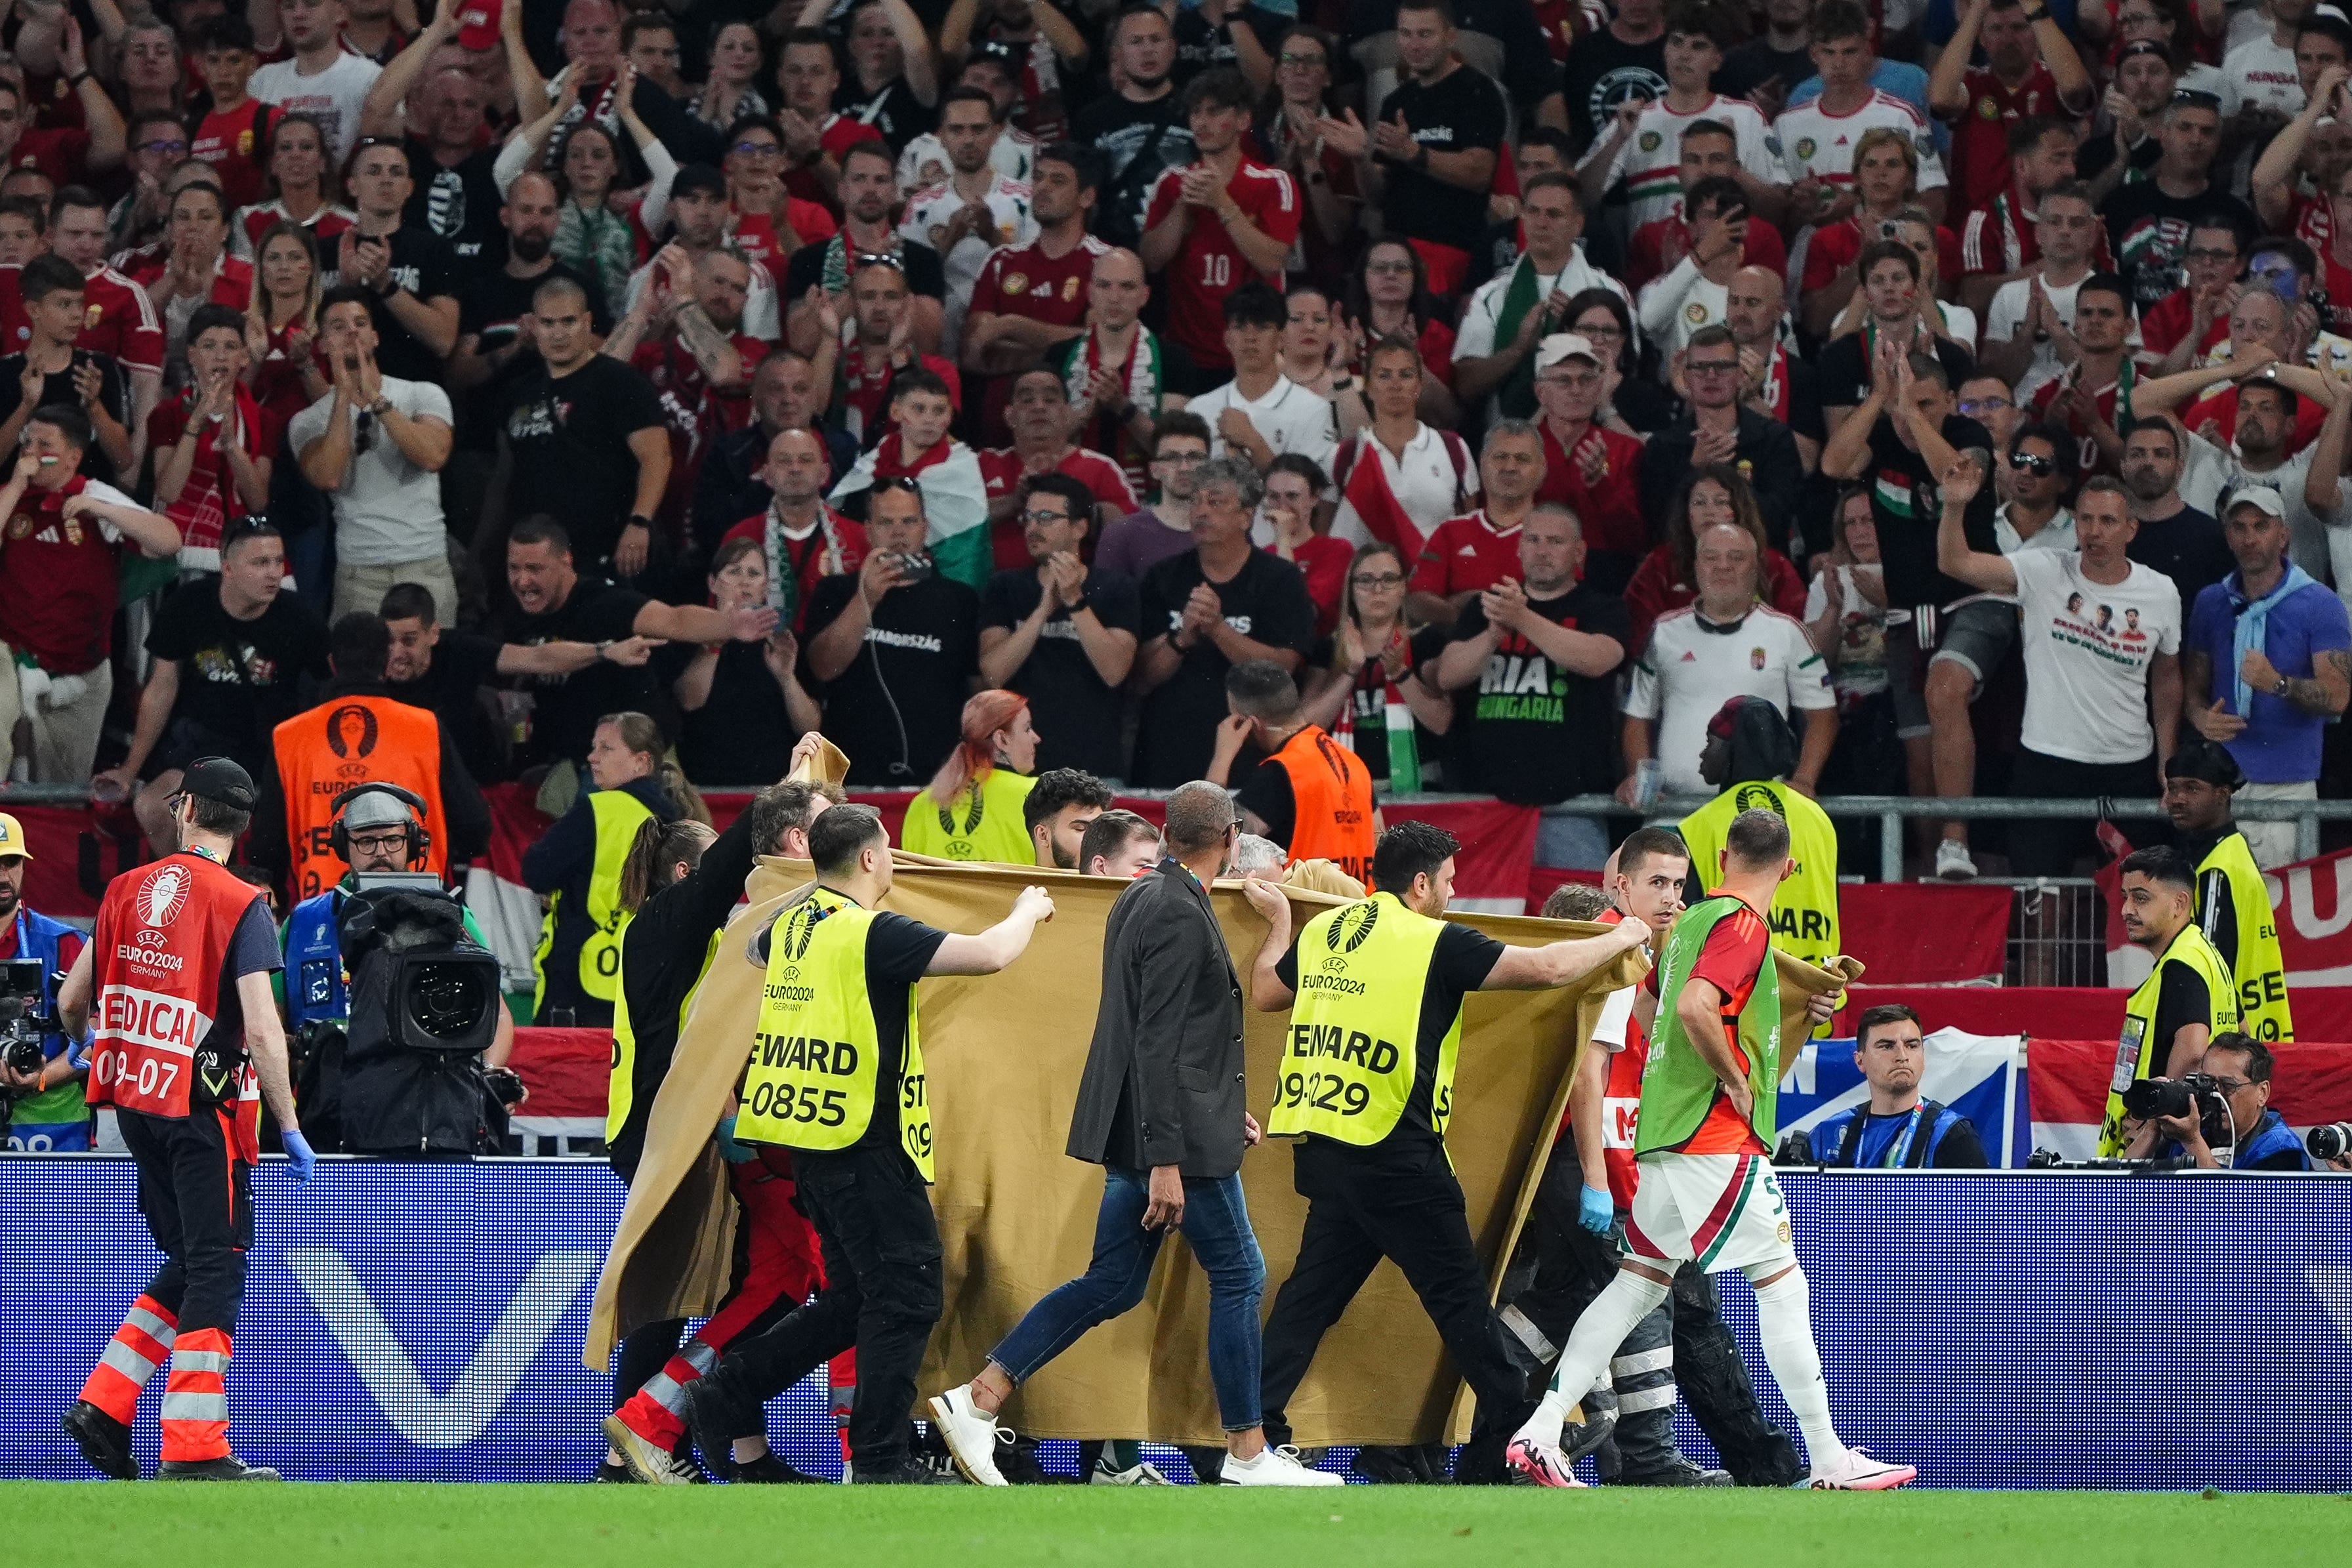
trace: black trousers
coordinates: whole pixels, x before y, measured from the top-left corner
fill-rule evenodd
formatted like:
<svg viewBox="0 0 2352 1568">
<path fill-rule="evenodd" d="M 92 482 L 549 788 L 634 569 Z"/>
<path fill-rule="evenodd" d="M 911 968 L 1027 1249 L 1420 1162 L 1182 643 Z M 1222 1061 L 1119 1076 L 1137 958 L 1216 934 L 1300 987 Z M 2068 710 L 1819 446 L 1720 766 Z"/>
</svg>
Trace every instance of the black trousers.
<svg viewBox="0 0 2352 1568">
<path fill-rule="evenodd" d="M 853 1466 L 883 1468 L 903 1459 L 922 1354 L 943 1309 L 941 1248 L 927 1186 L 903 1151 L 892 1142 L 831 1153 L 794 1152 L 794 1173 L 801 1197 L 822 1243 L 826 1284 L 816 1299 L 730 1348 L 718 1368 L 727 1382 L 764 1400 L 793 1385 L 820 1364 L 853 1346 L 857 1353 L 857 1386 L 848 1434 Z"/>
<path fill-rule="evenodd" d="M 1295 1152 L 1295 1188 L 1310 1201 L 1296 1264 L 1277 1295 L 1264 1333 L 1262 1402 L 1268 1441 L 1289 1441 L 1285 1408 L 1313 1359 L 1318 1346 L 1383 1258 L 1394 1261 L 1411 1284 L 1478 1402 L 1471 1446 L 1500 1457 L 1500 1446 L 1536 1408 L 1526 1373 L 1508 1350 L 1508 1334 L 1490 1305 L 1487 1280 L 1467 1226 L 1464 1195 L 1441 1144 L 1432 1141 L 1423 1152 L 1386 1148 L 1365 1152 L 1311 1139 Z"/>
<path fill-rule="evenodd" d="M 146 1289 L 155 1301 L 175 1314 L 179 1334 L 210 1328 L 235 1335 L 254 1233 L 250 1165 L 237 1155 L 232 1128 L 233 1110 L 198 1106 L 186 1118 L 165 1118 L 129 1110 L 118 1110 L 120 1130 L 137 1170 L 137 1205 L 164 1260 Z"/>
</svg>

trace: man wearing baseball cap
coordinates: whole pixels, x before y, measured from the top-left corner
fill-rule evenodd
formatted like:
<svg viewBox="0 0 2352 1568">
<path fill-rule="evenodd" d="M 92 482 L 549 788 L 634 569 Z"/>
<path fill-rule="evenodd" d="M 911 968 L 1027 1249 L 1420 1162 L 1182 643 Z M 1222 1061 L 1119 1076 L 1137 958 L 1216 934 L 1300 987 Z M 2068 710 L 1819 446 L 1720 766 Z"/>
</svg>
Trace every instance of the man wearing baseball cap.
<svg viewBox="0 0 2352 1568">
<path fill-rule="evenodd" d="M 85 1071 L 69 1058 L 68 1036 L 53 1030 L 43 1037 L 44 1063 L 30 1074 L 15 1074 L 0 1064 L 0 1124 L 5 1124 L 6 1148 L 29 1152 L 83 1151 L 89 1149 L 88 1115 L 82 1087 Z M 31 854 L 22 826 L 16 816 L 0 813 L 0 959 L 34 959 L 40 962 L 41 987 L 37 1011 L 50 1015 L 56 990 L 51 977 L 68 967 L 79 955 L 86 939 L 77 929 L 27 909 L 22 898 Z"/>
<path fill-rule="evenodd" d="M 2292 1041 L 2294 1031 L 2276 922 L 2263 875 L 2231 815 L 2232 795 L 2243 783 L 2239 765 L 2227 749 L 2199 737 L 2184 742 L 2166 763 L 2162 803 L 2179 837 L 2179 846 L 2195 870 L 2190 918 L 2236 980 L 2242 1033 L 2264 1042 Z"/>
<path fill-rule="evenodd" d="M 2223 536 L 2237 569 L 2195 595 L 2182 647 L 2184 716 L 2198 734 L 2225 749 L 2242 774 L 2233 791 L 2236 799 L 2315 799 L 2326 725 L 2344 712 L 2352 691 L 2352 621 L 2341 598 L 2294 563 L 2284 496 L 2268 486 L 2249 486 L 2233 492 L 2223 510 Z M 2294 859 L 2295 830 L 2289 822 L 2248 822 L 2239 827 L 2254 866 L 2273 869 Z"/>
<path fill-rule="evenodd" d="M 140 1211 L 165 1260 L 136 1300 L 61 1423 L 96 1469 L 120 1479 L 140 1475 L 129 1441 L 141 1390 L 168 1353 L 172 1363 L 161 1412 L 162 1479 L 277 1480 L 277 1471 L 247 1465 L 230 1449 L 226 1381 L 254 1233 L 251 1173 L 258 1156 L 259 1100 L 268 1100 L 298 1183 L 310 1179 L 316 1160 L 299 1128 L 270 976 L 281 967 L 266 894 L 228 869 L 227 858 L 250 824 L 257 791 L 245 768 L 224 757 L 194 759 L 167 803 L 177 847 L 172 854 L 115 878 L 58 996 L 59 1018 L 72 1037 L 91 1031 L 89 1103 L 116 1108 L 121 1136 L 137 1166 Z"/>
</svg>

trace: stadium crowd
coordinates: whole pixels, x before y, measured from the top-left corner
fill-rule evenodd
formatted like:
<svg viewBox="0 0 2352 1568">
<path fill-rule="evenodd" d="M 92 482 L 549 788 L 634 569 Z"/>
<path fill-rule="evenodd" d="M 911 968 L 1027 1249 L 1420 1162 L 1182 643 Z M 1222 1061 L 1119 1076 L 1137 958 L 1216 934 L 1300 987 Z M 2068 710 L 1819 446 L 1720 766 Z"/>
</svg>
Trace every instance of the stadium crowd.
<svg viewBox="0 0 2352 1568">
<path fill-rule="evenodd" d="M 1024 765 L 1161 790 L 1202 775 L 1244 786 L 1266 752 L 1229 717 L 1226 671 L 1266 659 L 1377 781 L 1537 803 L 1698 792 L 1705 727 L 1729 697 L 1763 696 L 1799 729 L 1793 791 L 2149 797 L 2184 735 L 2226 747 L 2243 798 L 2309 797 L 2339 771 L 2330 736 L 2352 687 L 2341 477 L 2352 413 L 2351 121 L 2352 24 L 2335 5 L 1918 5 L 1338 0 L 1144 5 L 1005 0 L 414 7 L 411 0 L 181 0 L 160 10 L 32 0 L 8 18 L 0 64 L 0 432 L 19 443 L 0 559 L 0 743 L 16 777 L 128 798 L 159 849 L 184 763 L 222 753 L 282 788 L 277 726 L 328 697 L 424 708 L 435 725 L 372 724 L 371 745 L 433 750 L 439 864 L 482 849 L 481 784 L 520 778 L 558 818 L 581 795 L 600 717 L 645 714 L 641 749 L 697 786 L 772 781 L 805 728 L 839 742 L 856 785 L 923 787 L 959 748 L 965 697 L 985 687 L 1025 699 Z M 2063 876 L 2095 850 L 2082 822 L 2013 824 L 2005 869 Z M 297 899 L 313 893 L 303 813 L 265 806 L 254 855 Z M 1538 861 L 1593 870 L 1607 848 L 1598 821 L 1548 819 Z M 1985 850 L 1956 818 L 1915 846 L 1919 869 L 1966 879 Z M 2263 866 L 2292 856 L 2289 824 L 2247 831 Z"/>
</svg>

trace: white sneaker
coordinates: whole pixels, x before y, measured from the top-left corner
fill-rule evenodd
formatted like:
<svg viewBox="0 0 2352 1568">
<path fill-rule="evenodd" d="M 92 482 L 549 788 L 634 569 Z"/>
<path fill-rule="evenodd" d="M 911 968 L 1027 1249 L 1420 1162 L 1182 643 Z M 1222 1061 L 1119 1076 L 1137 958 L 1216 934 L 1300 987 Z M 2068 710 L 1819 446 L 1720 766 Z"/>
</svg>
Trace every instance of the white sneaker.
<svg viewBox="0 0 2352 1568">
<path fill-rule="evenodd" d="M 1144 1461 L 1128 1469 L 1116 1469 L 1107 1454 L 1097 1459 L 1096 1467 L 1088 1478 L 1088 1484 L 1113 1486 L 1170 1486 L 1175 1484 L 1150 1462 Z"/>
<path fill-rule="evenodd" d="M 1864 1450 L 1849 1449 L 1843 1459 L 1827 1468 L 1815 1468 L 1804 1484 L 1809 1489 L 1882 1490 L 1898 1488 L 1916 1479 L 1916 1467 L 1884 1463 L 1870 1457 Z"/>
<path fill-rule="evenodd" d="M 1008 1484 L 997 1468 L 993 1457 L 1000 1431 L 992 1415 L 978 1409 L 968 1385 L 960 1385 L 929 1401 L 929 1407 L 958 1469 L 973 1485 L 1001 1487 Z"/>
<path fill-rule="evenodd" d="M 604 1418 L 602 1426 L 614 1451 L 619 1453 L 631 1476 L 640 1483 L 656 1485 L 691 1484 L 697 1478 L 693 1467 L 677 1458 L 670 1450 L 654 1445 L 630 1428 L 616 1413 Z"/>
<path fill-rule="evenodd" d="M 1252 1459 L 1240 1459 L 1228 1454 L 1222 1467 L 1220 1485 L 1251 1487 L 1333 1487 L 1346 1485 L 1342 1477 L 1308 1468 L 1300 1462 L 1296 1447 L 1269 1445 Z"/>
<path fill-rule="evenodd" d="M 1935 861 L 1934 875 L 1937 879 L 1957 881 L 1975 879 L 1978 872 L 1968 845 L 1960 840 L 1946 838 L 1939 841 Z"/>
</svg>

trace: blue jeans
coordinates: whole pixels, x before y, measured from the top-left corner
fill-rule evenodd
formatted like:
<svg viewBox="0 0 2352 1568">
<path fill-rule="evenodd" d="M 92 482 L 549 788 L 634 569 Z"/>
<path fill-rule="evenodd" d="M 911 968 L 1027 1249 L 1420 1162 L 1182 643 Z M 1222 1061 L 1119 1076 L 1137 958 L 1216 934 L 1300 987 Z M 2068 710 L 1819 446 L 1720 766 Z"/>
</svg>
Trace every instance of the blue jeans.
<svg viewBox="0 0 2352 1568">
<path fill-rule="evenodd" d="M 1224 1429 L 1244 1432 L 1260 1425 L 1261 1347 L 1259 1309 L 1265 1280 L 1265 1263 L 1250 1226 L 1238 1174 L 1214 1179 L 1187 1179 L 1181 1231 L 1210 1282 L 1209 1367 Z M 1052 1291 L 1034 1305 L 990 1356 L 1017 1384 L 1025 1382 L 1091 1328 L 1134 1308 L 1144 1296 L 1164 1231 L 1145 1230 L 1141 1222 L 1149 1203 L 1149 1172 L 1108 1167 L 1088 1272 Z"/>
</svg>

